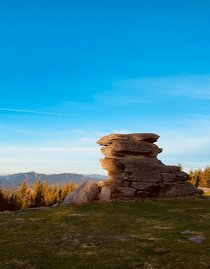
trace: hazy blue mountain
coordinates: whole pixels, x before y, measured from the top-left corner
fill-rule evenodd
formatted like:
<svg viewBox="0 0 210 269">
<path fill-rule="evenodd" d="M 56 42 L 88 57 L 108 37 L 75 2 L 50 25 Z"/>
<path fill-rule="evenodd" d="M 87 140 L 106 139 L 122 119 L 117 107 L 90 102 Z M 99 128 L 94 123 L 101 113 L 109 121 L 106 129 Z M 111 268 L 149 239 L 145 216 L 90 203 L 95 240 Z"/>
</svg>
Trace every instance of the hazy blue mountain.
<svg viewBox="0 0 210 269">
<path fill-rule="evenodd" d="M 89 175 L 83 175 L 90 178 L 95 178 L 99 180 L 104 180 L 104 178 L 109 178 L 107 176 L 96 174 L 93 174 Z"/>
<path fill-rule="evenodd" d="M 28 172 L 26 173 L 20 173 L 9 175 L 4 176 L 0 176 L 0 186 L 7 187 L 16 187 L 20 185 L 23 180 L 27 181 L 29 185 L 33 185 L 36 181 L 37 179 L 41 179 L 43 181 L 47 179 L 48 179 L 49 183 L 57 183 L 60 185 L 64 183 L 70 182 L 74 182 L 81 183 L 88 180 L 98 181 L 103 180 L 108 178 L 105 176 L 95 174 L 91 175 L 86 175 L 69 173 L 53 174 L 49 175 L 45 174 L 41 174 L 34 172 Z"/>
</svg>

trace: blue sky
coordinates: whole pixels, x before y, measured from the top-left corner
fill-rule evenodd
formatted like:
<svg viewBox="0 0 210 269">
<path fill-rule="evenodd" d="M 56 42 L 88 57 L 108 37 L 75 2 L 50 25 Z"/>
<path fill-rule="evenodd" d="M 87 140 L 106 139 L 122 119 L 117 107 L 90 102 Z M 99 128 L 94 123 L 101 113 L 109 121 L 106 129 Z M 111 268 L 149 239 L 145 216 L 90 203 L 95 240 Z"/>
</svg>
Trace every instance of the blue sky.
<svg viewBox="0 0 210 269">
<path fill-rule="evenodd" d="M 210 39 L 210 0 L 187 0 L 183 1 L 129 0 L 54 1 L 40 0 L 32 1 L 0 0 L 0 164 L 0 174 L 34 170 L 38 172 L 53 173 L 66 172 L 89 173 L 104 173 L 98 160 L 102 157 L 99 147 L 94 142 L 104 135 L 115 132 L 155 132 L 161 135 L 158 145 L 164 149 L 159 158 L 169 164 L 182 163 L 186 169 L 202 167 L 210 163 Z"/>
</svg>

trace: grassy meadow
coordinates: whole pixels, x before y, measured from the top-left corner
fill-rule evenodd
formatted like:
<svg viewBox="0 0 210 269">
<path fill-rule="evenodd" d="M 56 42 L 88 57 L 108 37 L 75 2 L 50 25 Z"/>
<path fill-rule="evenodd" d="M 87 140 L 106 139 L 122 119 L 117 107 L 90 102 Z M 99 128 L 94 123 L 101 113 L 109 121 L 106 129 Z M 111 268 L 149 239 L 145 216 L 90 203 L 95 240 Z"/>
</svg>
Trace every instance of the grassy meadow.
<svg viewBox="0 0 210 269">
<path fill-rule="evenodd" d="M 194 199 L 192 200 L 148 200 L 132 202 L 120 202 L 104 204 L 95 203 L 90 205 L 76 206 L 63 206 L 51 208 L 13 212 L 0 212 L 0 269 L 50 269 L 85 268 L 138 268 L 151 269 L 178 268 L 189 269 L 210 268 L 210 199 Z M 193 235 L 204 236 L 204 241 L 200 244 L 194 243 L 187 240 Z M 185 230 L 190 230 L 193 234 L 180 234 Z"/>
</svg>

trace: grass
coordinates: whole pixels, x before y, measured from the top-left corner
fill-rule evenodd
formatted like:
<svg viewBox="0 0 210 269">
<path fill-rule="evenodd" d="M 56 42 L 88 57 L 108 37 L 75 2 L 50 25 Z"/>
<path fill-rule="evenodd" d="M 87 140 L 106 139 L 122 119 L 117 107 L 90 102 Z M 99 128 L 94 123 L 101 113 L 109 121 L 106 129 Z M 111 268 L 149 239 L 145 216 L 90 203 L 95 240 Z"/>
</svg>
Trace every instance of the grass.
<svg viewBox="0 0 210 269">
<path fill-rule="evenodd" d="M 189 269 L 210 268 L 210 200 L 196 199 L 198 200 L 161 200 L 129 202 L 121 202 L 106 204 L 95 204 L 80 206 L 62 206 L 55 208 L 21 212 L 5 213 L 0 213 L 0 269 L 37 269 L 96 268 L 135 268 L 154 269 L 158 268 Z M 206 239 L 200 244 L 193 243 L 188 240 L 190 235 L 181 235 L 182 230 L 191 230 L 193 235 L 201 235 Z"/>
</svg>

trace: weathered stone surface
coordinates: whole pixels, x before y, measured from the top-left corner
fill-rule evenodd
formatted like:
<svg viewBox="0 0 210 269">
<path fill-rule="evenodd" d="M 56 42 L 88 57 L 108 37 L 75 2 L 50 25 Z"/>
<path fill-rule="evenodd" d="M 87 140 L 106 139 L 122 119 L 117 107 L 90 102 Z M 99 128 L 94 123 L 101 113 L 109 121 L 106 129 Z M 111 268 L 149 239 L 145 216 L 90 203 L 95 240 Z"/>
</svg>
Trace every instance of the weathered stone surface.
<svg viewBox="0 0 210 269">
<path fill-rule="evenodd" d="M 165 182 L 174 182 L 176 179 L 176 174 L 174 173 L 162 173 L 162 181 Z"/>
<path fill-rule="evenodd" d="M 110 144 L 114 141 L 116 140 L 119 141 L 128 141 L 130 140 L 138 142 L 139 141 L 144 141 L 149 143 L 153 143 L 157 141 L 159 137 L 159 135 L 151 133 L 134 133 L 132 134 L 113 134 L 102 137 L 101 139 L 97 141 L 97 144 L 104 146 L 106 146 Z"/>
<path fill-rule="evenodd" d="M 99 194 L 99 201 L 104 202 L 110 202 L 112 197 L 111 198 L 112 192 L 112 190 L 110 185 L 105 185 L 101 187 L 101 190 Z"/>
<path fill-rule="evenodd" d="M 150 197 L 150 195 L 151 197 L 150 192 L 142 191 L 137 191 L 136 193 L 136 197 L 147 198 L 145 197 Z M 154 197 L 154 196 L 153 195 L 153 197 Z"/>
<path fill-rule="evenodd" d="M 120 196 L 123 197 L 135 197 L 135 193 L 136 189 L 129 187 L 117 187 L 116 189 Z"/>
<path fill-rule="evenodd" d="M 120 173 L 120 171 L 124 170 L 124 165 L 122 162 L 118 161 L 117 163 L 115 159 L 105 158 L 101 160 L 102 167 L 106 170 L 110 171 L 108 172 L 114 174 Z"/>
<path fill-rule="evenodd" d="M 167 196 L 172 197 L 183 196 L 187 196 L 201 194 L 194 186 L 187 182 L 189 179 L 189 175 L 184 172 L 177 166 L 166 165 L 157 159 L 157 155 L 163 150 L 153 143 L 160 137 L 158 135 L 149 133 L 144 133 L 142 134 L 112 134 L 101 138 L 97 143 L 103 146 L 102 148 L 102 152 L 105 156 L 101 163 L 104 169 L 108 170 L 109 176 L 112 183 L 112 192 L 119 198 L 144 197 Z"/>
<path fill-rule="evenodd" d="M 189 175 L 184 172 L 180 171 L 176 173 L 177 182 L 178 181 L 189 181 L 190 179 Z"/>
<path fill-rule="evenodd" d="M 169 185 L 161 191 L 161 196 L 174 197 L 183 197 L 195 195 L 197 194 L 198 195 L 200 194 L 199 190 L 196 188 L 191 184 L 187 182 L 188 183 L 178 183 Z"/>
<path fill-rule="evenodd" d="M 114 156 L 117 157 L 123 157 L 128 155 L 137 156 L 155 157 L 156 156 L 163 151 L 157 145 L 146 143 L 148 142 L 140 141 L 137 143 L 138 142 L 130 140 L 122 142 L 123 141 L 118 141 L 116 140 L 109 145 L 109 147 L 102 147 L 102 152 L 106 157 L 110 158 Z"/>
<path fill-rule="evenodd" d="M 160 189 L 159 185 L 157 184 L 146 182 L 132 182 L 131 187 L 132 187 L 138 190 L 151 191 L 156 189 Z"/>
<path fill-rule="evenodd" d="M 70 195 L 66 197 L 63 203 L 64 204 L 84 204 L 89 203 L 93 201 L 98 199 L 98 187 L 96 183 L 95 182 L 87 181 L 80 185 L 80 187 L 75 191 L 71 193 L 70 194 Z"/>
</svg>

